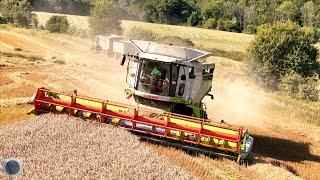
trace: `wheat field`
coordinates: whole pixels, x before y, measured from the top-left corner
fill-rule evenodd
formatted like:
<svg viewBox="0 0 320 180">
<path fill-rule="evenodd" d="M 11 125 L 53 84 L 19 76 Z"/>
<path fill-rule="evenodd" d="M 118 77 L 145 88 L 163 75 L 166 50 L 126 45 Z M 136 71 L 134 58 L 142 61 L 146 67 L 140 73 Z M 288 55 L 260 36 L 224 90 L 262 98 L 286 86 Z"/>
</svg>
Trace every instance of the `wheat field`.
<svg viewBox="0 0 320 180">
<path fill-rule="evenodd" d="M 127 21 L 123 20 L 122 25 L 124 32 L 129 31 L 131 28 L 136 27 L 141 28 L 152 31 L 156 34 L 163 36 L 179 36 L 183 38 L 188 38 L 194 42 L 197 47 L 205 47 L 205 49 L 220 49 L 226 51 L 236 51 L 245 52 L 248 45 L 253 38 L 253 36 L 251 35 L 222 31 L 199 28 L 183 26 L 179 26 L 158 24 L 142 22 L 132 21 Z"/>
<path fill-rule="evenodd" d="M 55 179 L 59 176 L 59 179 L 174 179 L 195 179 L 195 177 L 191 176 L 181 168 L 171 164 L 165 156 L 160 156 L 150 148 L 141 143 L 137 137 L 132 135 L 128 131 L 104 124 L 94 124 L 80 120 L 76 118 L 65 115 L 59 115 L 47 114 L 38 117 L 35 121 L 26 121 L 1 127 L 0 134 L 0 159 L 2 159 L 14 156 L 23 159 L 25 165 L 22 174 L 16 179 Z M 0 172 L 0 179 L 6 178 Z"/>
</svg>

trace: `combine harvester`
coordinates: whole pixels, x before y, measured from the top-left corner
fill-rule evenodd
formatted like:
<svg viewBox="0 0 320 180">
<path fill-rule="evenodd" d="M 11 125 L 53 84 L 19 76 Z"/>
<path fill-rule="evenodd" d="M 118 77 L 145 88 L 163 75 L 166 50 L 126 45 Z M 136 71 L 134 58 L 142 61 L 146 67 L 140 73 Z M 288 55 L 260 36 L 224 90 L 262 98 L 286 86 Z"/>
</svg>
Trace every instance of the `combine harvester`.
<svg viewBox="0 0 320 180">
<path fill-rule="evenodd" d="M 106 123 L 125 128 L 137 135 L 142 139 L 202 153 L 211 156 L 222 156 L 234 159 L 239 162 L 246 161 L 253 145 L 253 138 L 247 134 L 247 130 L 240 126 L 229 125 L 223 121 L 215 121 L 207 119 L 206 107 L 202 101 L 205 96 L 213 97 L 209 92 L 211 91 L 213 74 L 215 67 L 215 63 L 205 63 L 202 59 L 210 55 L 210 53 L 194 49 L 154 43 L 153 42 L 132 40 L 131 43 L 139 51 L 135 54 L 129 54 L 123 55 L 120 64 L 123 65 L 127 63 L 127 76 L 126 80 L 129 87 L 125 90 L 128 98 L 133 97 L 138 106 L 133 106 L 110 101 L 77 95 L 77 92 L 71 93 L 58 92 L 43 88 L 39 88 L 34 99 L 35 112 L 39 114 L 48 112 L 59 113 L 65 113 L 73 116 L 97 120 L 102 123 Z"/>
</svg>

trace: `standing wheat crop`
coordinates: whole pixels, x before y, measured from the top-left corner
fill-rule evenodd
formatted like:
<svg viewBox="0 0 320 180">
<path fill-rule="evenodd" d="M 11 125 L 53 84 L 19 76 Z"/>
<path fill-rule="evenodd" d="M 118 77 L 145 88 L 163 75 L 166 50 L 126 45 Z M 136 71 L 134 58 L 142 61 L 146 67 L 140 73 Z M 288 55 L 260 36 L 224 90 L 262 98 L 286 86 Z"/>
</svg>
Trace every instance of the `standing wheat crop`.
<svg viewBox="0 0 320 180">
<path fill-rule="evenodd" d="M 58 115 L 48 114 L 40 116 L 35 121 L 25 121 L 15 124 L 1 127 L 0 132 L 0 159 L 4 159 L 10 157 L 15 157 L 23 159 L 24 163 L 24 168 L 22 174 L 17 178 L 30 179 L 115 179 L 188 179 L 192 178 L 183 170 L 171 164 L 164 156 L 160 156 L 143 143 L 139 141 L 137 137 L 123 129 L 104 124 L 94 124 L 64 115 Z M 4 174 L 0 173 L 0 179 L 4 177 Z"/>
</svg>

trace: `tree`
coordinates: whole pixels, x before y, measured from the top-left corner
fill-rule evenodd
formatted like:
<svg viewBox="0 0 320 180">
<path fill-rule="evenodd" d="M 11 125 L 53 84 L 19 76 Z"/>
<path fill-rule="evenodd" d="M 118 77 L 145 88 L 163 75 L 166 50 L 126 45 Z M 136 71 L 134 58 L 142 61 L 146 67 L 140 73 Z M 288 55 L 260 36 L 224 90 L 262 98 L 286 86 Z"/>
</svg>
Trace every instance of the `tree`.
<svg viewBox="0 0 320 180">
<path fill-rule="evenodd" d="M 236 20 L 239 26 L 239 32 L 243 31 L 246 26 L 244 25 L 246 25 L 246 21 L 245 19 L 246 15 L 245 10 L 246 12 L 246 8 L 243 4 L 239 3 L 238 5 L 235 4 L 234 6 L 233 13 L 236 18 Z"/>
<path fill-rule="evenodd" d="M 193 9 L 185 0 L 161 0 L 159 1 L 151 1 L 147 3 L 146 8 L 147 13 L 146 15 L 149 22 L 161 23 L 170 24 L 179 24 L 187 22 L 187 18 L 190 16 Z"/>
<path fill-rule="evenodd" d="M 236 18 L 231 19 L 233 20 L 225 20 L 223 23 L 224 30 L 231 32 L 240 32 L 240 28 L 239 23 L 236 19 Z"/>
<path fill-rule="evenodd" d="M 254 10 L 254 7 L 252 6 L 248 7 L 246 7 L 244 13 L 244 20 L 243 24 L 244 30 L 249 31 L 246 29 L 252 29 L 254 28 L 255 30 L 257 19 L 257 14 Z M 251 33 L 251 30 L 250 31 Z"/>
<path fill-rule="evenodd" d="M 91 14 L 89 20 L 89 25 L 91 29 L 93 35 L 119 33 L 121 30 L 121 26 L 120 28 L 121 23 L 120 18 L 119 9 L 116 5 L 113 0 L 95 0 L 93 4 L 93 8 L 91 10 Z"/>
<path fill-rule="evenodd" d="M 277 18 L 280 21 L 289 21 L 289 20 L 293 21 L 298 10 L 296 6 L 293 2 L 289 1 L 285 1 L 279 5 L 275 10 Z"/>
<path fill-rule="evenodd" d="M 1 1 L 0 2 L 0 11 L 2 16 L 7 22 L 12 23 L 17 26 L 22 27 L 28 27 L 32 20 L 32 16 L 30 3 L 26 0 L 3 0 Z"/>
<path fill-rule="evenodd" d="M 157 11 L 156 3 L 155 5 L 153 2 L 153 1 L 149 1 L 151 2 L 145 3 L 143 8 L 146 12 L 145 18 L 146 16 L 146 21 L 149 22 L 153 23 L 157 22 L 159 23 L 164 22 L 164 19 L 163 14 L 159 14 Z"/>
<path fill-rule="evenodd" d="M 51 16 L 49 20 L 47 21 L 46 25 L 46 29 L 50 30 L 49 31 L 49 32 L 54 33 L 64 33 L 68 31 L 69 27 L 69 25 L 68 20 L 66 16 Z"/>
<path fill-rule="evenodd" d="M 187 21 L 188 23 L 188 25 L 192 26 L 196 26 L 201 25 L 201 23 L 203 19 L 200 13 L 199 13 L 195 11 L 193 11 L 191 15 L 189 17 Z"/>
<path fill-rule="evenodd" d="M 235 16 L 234 18 L 230 20 L 228 19 L 225 20 L 223 19 L 222 18 L 217 21 L 217 29 L 219 30 L 233 32 L 240 32 L 240 27 L 238 21 L 237 23 Z"/>
<path fill-rule="evenodd" d="M 37 11 L 53 12 L 66 14 L 81 15 L 89 15 L 90 11 L 90 0 L 28 0 L 34 9 Z"/>
<path fill-rule="evenodd" d="M 257 35 L 250 45 L 248 51 L 251 59 L 248 63 L 248 67 L 253 76 L 258 80 L 259 84 L 272 90 L 278 89 L 278 85 L 283 77 L 290 73 L 294 73 L 304 77 L 309 77 L 318 76 L 320 73 L 320 65 L 317 60 L 318 56 L 318 50 L 313 45 L 318 39 L 316 31 L 312 28 L 302 28 L 298 25 L 292 22 L 288 22 L 286 23 L 277 23 L 273 25 L 263 25 L 258 31 Z"/>
<path fill-rule="evenodd" d="M 255 34 L 257 31 L 257 27 L 254 26 L 254 25 L 250 25 L 246 27 L 243 31 L 243 33 L 250 34 Z"/>
<path fill-rule="evenodd" d="M 315 18 L 315 25 L 314 23 L 315 28 L 320 29 L 320 12 Z"/>
<path fill-rule="evenodd" d="M 217 26 L 217 21 L 213 18 L 210 18 L 206 19 L 204 22 L 203 20 L 202 26 L 203 28 L 210 29 L 215 29 Z"/>
<path fill-rule="evenodd" d="M 31 16 L 32 21 L 35 28 L 38 28 L 39 22 L 37 15 L 34 13 L 32 13 Z"/>
</svg>

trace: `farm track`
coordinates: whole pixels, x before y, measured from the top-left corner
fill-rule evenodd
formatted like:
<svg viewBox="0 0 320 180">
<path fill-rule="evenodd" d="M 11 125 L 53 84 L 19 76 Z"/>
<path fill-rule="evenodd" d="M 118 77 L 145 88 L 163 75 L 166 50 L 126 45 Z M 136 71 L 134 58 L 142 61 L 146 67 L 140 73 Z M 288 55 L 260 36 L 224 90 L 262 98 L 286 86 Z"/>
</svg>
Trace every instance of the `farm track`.
<svg viewBox="0 0 320 180">
<path fill-rule="evenodd" d="M 129 103 L 124 95 L 123 90 L 125 86 L 125 68 L 119 66 L 117 61 L 108 58 L 101 54 L 93 54 L 89 51 L 90 42 L 79 41 L 69 38 L 57 35 L 53 35 L 35 31 L 35 35 L 19 30 L 19 32 L 0 32 L 0 43 L 5 44 L 9 47 L 20 48 L 22 52 L 17 52 L 0 45 L 0 52 L 4 51 L 13 53 L 32 54 L 41 57 L 45 61 L 32 61 L 18 57 L 10 57 L 0 56 L 0 63 L 5 65 L 4 67 L 0 66 L 0 73 L 7 78 L 3 80 L 6 84 L 0 86 L 0 101 L 4 106 L 18 104 L 17 100 L 23 102 L 33 94 L 38 87 L 43 86 L 66 91 L 71 91 L 76 88 L 80 94 Z M 278 119 L 263 110 L 265 105 L 269 103 L 267 98 L 260 101 L 261 97 L 261 93 L 252 93 L 253 90 L 244 86 L 232 86 L 232 81 L 224 79 L 235 73 L 234 68 L 241 70 L 241 65 L 237 63 L 231 63 L 226 65 L 217 66 L 216 78 L 213 86 L 214 92 L 217 97 L 215 101 L 207 101 L 209 116 L 217 119 L 225 118 L 229 122 L 244 125 L 250 130 L 250 132 L 255 138 L 254 152 L 266 161 L 286 169 L 293 173 L 309 179 L 320 179 L 320 174 L 317 173 L 320 167 L 320 141 L 311 137 L 320 137 L 319 127 L 309 126 L 302 123 L 291 122 L 287 119 L 285 114 Z M 160 154 L 166 155 L 165 152 L 155 149 Z M 213 61 L 219 62 L 221 58 L 213 58 Z M 180 151 L 174 151 L 173 154 L 179 155 Z M 230 61 L 227 59 L 223 59 L 224 64 Z M 56 63 L 57 59 L 64 63 Z"/>
</svg>

